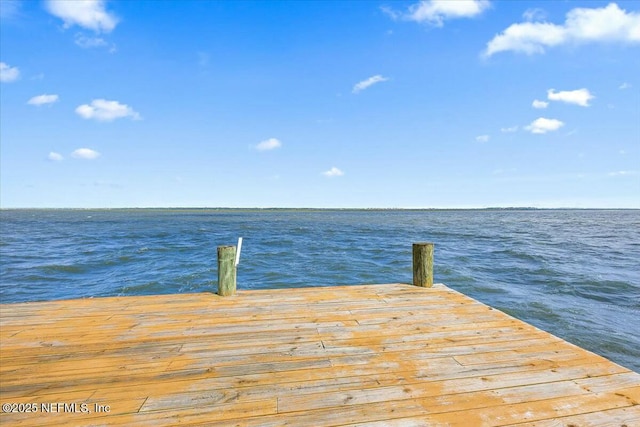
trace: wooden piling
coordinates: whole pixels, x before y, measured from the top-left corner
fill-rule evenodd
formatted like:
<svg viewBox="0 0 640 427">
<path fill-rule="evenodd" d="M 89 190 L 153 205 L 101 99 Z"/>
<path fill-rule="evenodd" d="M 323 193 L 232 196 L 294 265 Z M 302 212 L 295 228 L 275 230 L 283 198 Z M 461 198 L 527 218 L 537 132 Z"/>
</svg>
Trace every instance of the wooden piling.
<svg viewBox="0 0 640 427">
<path fill-rule="evenodd" d="M 217 250 L 218 262 L 218 294 L 221 296 L 227 296 L 234 295 L 236 290 L 236 268 L 235 264 L 236 248 L 235 246 L 218 246 Z"/>
<path fill-rule="evenodd" d="M 413 243 L 413 285 L 423 287 L 433 287 L 433 264 L 434 244 L 425 242 Z"/>
</svg>

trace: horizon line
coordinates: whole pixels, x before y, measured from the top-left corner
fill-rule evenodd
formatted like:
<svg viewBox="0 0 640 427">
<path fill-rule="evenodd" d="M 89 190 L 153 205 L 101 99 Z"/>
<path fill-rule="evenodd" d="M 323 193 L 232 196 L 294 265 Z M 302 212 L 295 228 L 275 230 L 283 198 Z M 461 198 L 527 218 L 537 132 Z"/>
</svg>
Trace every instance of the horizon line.
<svg viewBox="0 0 640 427">
<path fill-rule="evenodd" d="M 413 211 L 436 210 L 640 210 L 640 207 L 545 207 L 523 206 L 510 206 L 504 207 L 498 206 L 476 207 L 279 207 L 275 206 L 265 207 L 243 207 L 213 206 L 204 207 L 202 206 L 147 206 L 143 207 L 0 207 L 0 210 L 137 210 L 167 209 L 184 210 L 400 210 Z"/>
</svg>

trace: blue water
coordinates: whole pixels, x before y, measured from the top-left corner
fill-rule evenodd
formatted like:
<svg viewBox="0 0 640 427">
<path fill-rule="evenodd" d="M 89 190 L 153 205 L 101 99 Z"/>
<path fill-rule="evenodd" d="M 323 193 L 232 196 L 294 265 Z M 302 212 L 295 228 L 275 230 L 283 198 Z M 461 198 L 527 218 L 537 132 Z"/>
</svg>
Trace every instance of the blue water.
<svg viewBox="0 0 640 427">
<path fill-rule="evenodd" d="M 1 303 L 119 295 L 137 295 L 217 291 L 216 246 L 236 243 L 239 236 L 244 237 L 237 287 L 247 289 L 376 283 L 411 282 L 411 242 L 430 241 L 435 243 L 435 279 L 440 282 L 640 373 L 640 210 L 473 210 L 465 211 L 331 210 L 268 210 L 137 209 L 126 210 L 0 210 L 0 299 Z"/>
</svg>

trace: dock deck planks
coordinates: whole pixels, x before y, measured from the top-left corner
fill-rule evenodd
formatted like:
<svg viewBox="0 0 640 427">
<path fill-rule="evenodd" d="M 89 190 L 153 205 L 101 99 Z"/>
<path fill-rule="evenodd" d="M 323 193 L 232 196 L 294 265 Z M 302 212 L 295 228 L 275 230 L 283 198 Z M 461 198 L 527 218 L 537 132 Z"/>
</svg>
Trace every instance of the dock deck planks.
<svg viewBox="0 0 640 427">
<path fill-rule="evenodd" d="M 25 404 L 37 413 L 0 413 L 1 426 L 80 425 L 166 425 L 319 426 L 350 425 L 397 426 L 455 425 L 466 426 L 537 426 L 640 425 L 640 375 L 439 284 L 429 289 L 399 284 L 241 291 L 233 297 L 200 294 L 118 297 L 0 305 L 0 403 Z M 53 403 L 60 403 L 57 413 L 42 413 Z M 96 405 L 109 405 L 109 412 L 96 412 Z"/>
</svg>

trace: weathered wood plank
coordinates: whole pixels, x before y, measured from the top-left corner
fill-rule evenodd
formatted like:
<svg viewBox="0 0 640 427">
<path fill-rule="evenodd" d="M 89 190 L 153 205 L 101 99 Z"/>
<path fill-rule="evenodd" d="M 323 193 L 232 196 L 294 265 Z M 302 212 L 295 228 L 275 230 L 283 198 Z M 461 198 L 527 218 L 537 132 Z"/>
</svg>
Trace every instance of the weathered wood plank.
<svg viewBox="0 0 640 427">
<path fill-rule="evenodd" d="M 629 407 L 625 407 L 576 415 L 559 417 L 537 421 L 512 424 L 508 426 L 519 427 L 567 427 L 571 426 L 578 427 L 634 427 L 640 424 L 640 405 L 636 405 Z"/>
<path fill-rule="evenodd" d="M 407 425 L 468 425 L 498 425 L 528 422 L 543 426 L 558 420 L 579 423 L 609 415 L 630 425 L 639 423 L 640 375 L 566 342 L 436 283 L 430 290 L 400 284 L 242 291 L 225 298 L 210 294 L 122 297 L 0 305 L 0 401 L 17 403 L 78 402 L 111 406 L 110 413 L 68 414 L 0 414 L 2 425 L 217 425 Z"/>
<path fill-rule="evenodd" d="M 610 365 L 605 363 L 595 367 L 583 367 L 542 371 L 524 374 L 520 373 L 489 375 L 461 380 L 430 381 L 426 377 L 423 383 L 407 383 L 403 385 L 335 392 L 320 392 L 313 394 L 302 394 L 278 398 L 278 407 L 280 412 L 290 412 L 335 407 L 353 404 L 364 404 L 387 401 L 435 397 L 451 394 L 478 392 L 483 396 L 501 396 L 502 400 L 496 404 L 511 403 L 524 397 L 525 401 L 541 400 L 550 398 L 590 393 L 571 380 L 578 378 L 584 378 L 588 375 L 608 375 L 612 373 Z M 482 405 L 487 406 L 492 404 L 489 398 Z M 430 410 L 435 412 L 435 407 L 430 405 Z M 492 391 L 488 395 L 485 391 Z"/>
<path fill-rule="evenodd" d="M 560 417 L 556 417 L 537 421 L 512 424 L 508 424 L 509 427 L 635 427 L 640 422 L 640 406 L 633 406 L 600 411 L 572 416 Z M 346 425 L 343 427 L 421 427 L 434 426 L 437 424 L 428 424 L 425 420 L 418 417 L 408 417 L 389 420 L 360 423 Z M 491 420 L 481 425 L 494 425 Z"/>
</svg>

